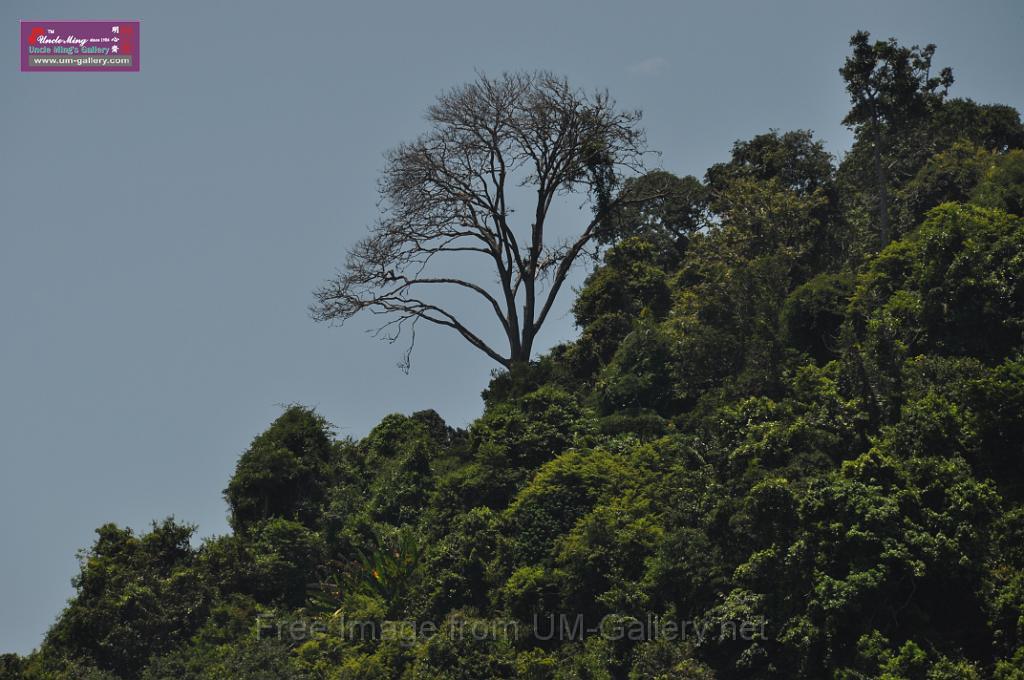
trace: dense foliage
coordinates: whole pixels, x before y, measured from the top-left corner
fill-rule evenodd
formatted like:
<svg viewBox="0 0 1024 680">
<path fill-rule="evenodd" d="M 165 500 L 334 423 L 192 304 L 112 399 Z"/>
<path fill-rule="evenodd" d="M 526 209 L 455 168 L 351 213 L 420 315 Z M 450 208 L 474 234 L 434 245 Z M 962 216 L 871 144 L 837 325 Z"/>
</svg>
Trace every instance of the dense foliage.
<svg viewBox="0 0 1024 680">
<path fill-rule="evenodd" d="M 597 232 L 607 249 L 575 301 L 579 339 L 496 375 L 484 395 L 485 413 L 466 430 L 449 428 L 435 412 L 388 416 L 363 440 L 335 439 L 329 423 L 308 407 L 290 406 L 243 454 L 225 492 L 234 533 L 192 544 L 193 527 L 166 520 L 142 535 L 107 524 L 82 556 L 75 594 L 35 654 L 0 657 L 0 676 L 14 678 L 443 678 L 1024 679 L 1024 130 L 1016 110 L 937 95 L 935 82 L 907 73 L 880 114 L 856 96 L 904 60 L 931 58 L 932 50 L 871 43 L 858 33 L 845 73 L 854 101 L 855 145 L 838 165 L 809 131 L 769 132 L 734 145 L 731 156 L 700 179 L 658 172 L 626 182 L 623 192 L 668 188 L 659 199 L 612 215 Z M 551 636 L 547 621 L 581 615 L 586 634 Z M 437 633 L 422 628 L 386 635 L 388 622 L 434 622 Z M 684 636 L 652 628 L 651 619 L 683 623 Z M 373 622 L 375 635 L 353 635 L 345 622 Z M 878 158 L 888 163 L 884 177 L 871 170 Z M 878 207 L 889 211 L 882 235 Z"/>
</svg>

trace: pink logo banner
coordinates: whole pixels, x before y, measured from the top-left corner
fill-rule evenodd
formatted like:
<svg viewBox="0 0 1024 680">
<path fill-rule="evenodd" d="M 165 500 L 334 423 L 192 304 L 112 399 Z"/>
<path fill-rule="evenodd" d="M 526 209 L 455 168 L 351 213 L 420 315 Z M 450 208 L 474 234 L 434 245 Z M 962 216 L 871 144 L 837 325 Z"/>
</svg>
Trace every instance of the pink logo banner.
<svg viewBox="0 0 1024 680">
<path fill-rule="evenodd" d="M 48 71 L 120 71 L 139 72 L 139 51 L 140 21 L 107 21 L 91 20 L 69 21 L 36 21 L 22 20 L 21 25 L 21 72 Z"/>
</svg>

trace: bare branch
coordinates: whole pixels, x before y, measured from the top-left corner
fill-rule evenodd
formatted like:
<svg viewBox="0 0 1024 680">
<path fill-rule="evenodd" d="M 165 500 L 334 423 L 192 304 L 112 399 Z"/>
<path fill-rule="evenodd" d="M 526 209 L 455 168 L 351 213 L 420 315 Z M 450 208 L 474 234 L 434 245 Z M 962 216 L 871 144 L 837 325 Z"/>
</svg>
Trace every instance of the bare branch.
<svg viewBox="0 0 1024 680">
<path fill-rule="evenodd" d="M 480 73 L 475 81 L 443 93 L 427 111 L 428 131 L 414 141 L 399 145 L 386 155 L 386 165 L 379 182 L 383 217 L 350 251 L 338 275 L 317 290 L 313 314 L 317 320 L 343 322 L 363 310 L 391 318 L 377 330 L 392 340 L 421 319 L 456 331 L 471 344 L 505 367 L 530 358 L 535 337 L 571 268 L 593 239 L 595 226 L 613 205 L 611 197 L 622 175 L 642 170 L 645 140 L 637 112 L 618 112 L 606 91 L 588 95 L 548 72 L 506 74 L 494 80 Z M 507 340 L 507 353 L 497 351 L 456 317 L 454 311 L 422 300 L 412 291 L 445 285 L 466 291 L 487 302 Z M 546 219 L 556 195 L 584 194 L 593 208 L 592 218 L 579 236 L 554 244 L 546 243 Z M 458 267 L 445 256 L 475 256 L 486 257 L 494 274 L 492 282 L 476 282 L 454 273 Z M 509 198 L 523 189 L 529 189 L 535 203 L 523 213 L 533 222 L 514 226 Z M 538 304 L 539 285 L 549 284 L 542 304 Z"/>
</svg>

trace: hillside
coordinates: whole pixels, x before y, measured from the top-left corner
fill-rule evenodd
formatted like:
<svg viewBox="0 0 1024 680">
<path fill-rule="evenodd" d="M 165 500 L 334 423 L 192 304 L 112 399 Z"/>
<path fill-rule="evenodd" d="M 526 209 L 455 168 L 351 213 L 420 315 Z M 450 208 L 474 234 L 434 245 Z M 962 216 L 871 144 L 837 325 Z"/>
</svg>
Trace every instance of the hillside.
<svg viewBox="0 0 1024 680">
<path fill-rule="evenodd" d="M 338 438 L 326 418 L 303 405 L 289 406 L 243 453 L 225 491 L 233 532 L 191 546 L 192 527 L 167 518 L 142 534 L 106 524 L 82 556 L 75 595 L 33 655 L 0 658 L 0 678 L 196 678 L 750 678 L 1024 679 L 1024 127 L 1013 108 L 932 94 L 874 127 L 850 113 L 857 141 L 839 161 L 809 131 L 769 132 L 735 144 L 728 159 L 697 179 L 655 170 L 624 183 L 621 193 L 660 187 L 659 199 L 618 211 L 601 225 L 602 254 L 573 303 L 579 339 L 495 375 L 483 395 L 484 413 L 466 429 L 451 428 L 433 411 L 386 417 L 363 439 Z"/>
</svg>

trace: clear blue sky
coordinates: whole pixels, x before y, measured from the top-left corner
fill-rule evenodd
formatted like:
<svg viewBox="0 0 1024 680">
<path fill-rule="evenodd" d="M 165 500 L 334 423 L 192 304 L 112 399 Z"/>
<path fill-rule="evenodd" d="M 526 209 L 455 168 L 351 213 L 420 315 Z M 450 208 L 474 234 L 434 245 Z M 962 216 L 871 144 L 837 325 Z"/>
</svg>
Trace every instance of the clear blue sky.
<svg viewBox="0 0 1024 680">
<path fill-rule="evenodd" d="M 622 106 L 643 108 L 650 142 L 671 172 L 697 174 L 726 156 L 732 142 L 770 129 L 812 128 L 839 154 L 850 141 L 840 122 L 848 103 L 838 73 L 850 34 L 860 28 L 908 43 L 938 43 L 936 62 L 955 69 L 954 95 L 1024 107 L 1024 4 L 1017 2 L 607 2 L 185 2 L 4 0 L 0 7 L 6 49 L 0 51 L 0 528 L 0 651 L 31 651 L 70 595 L 76 551 L 94 541 L 93 528 L 110 521 L 140 529 L 167 514 L 199 525 L 201 536 L 227 531 L 222 493 L 239 454 L 289 401 L 314 405 L 344 433 L 363 436 L 384 414 L 434 408 L 453 424 L 463 425 L 481 412 L 479 394 L 492 368 L 488 360 L 444 333 L 422 329 L 410 376 L 395 368 L 402 351 L 361 333 L 368 322 L 335 329 L 314 324 L 307 315 L 312 289 L 331 273 L 376 213 L 375 183 L 384 150 L 422 130 L 422 112 L 440 90 L 472 79 L 474 72 L 548 68 L 587 88 L 607 87 Z M 20 74 L 15 42 L 20 19 L 142 19 L 140 74 Z M 543 337 L 546 345 L 574 334 L 564 303 Z"/>
</svg>

